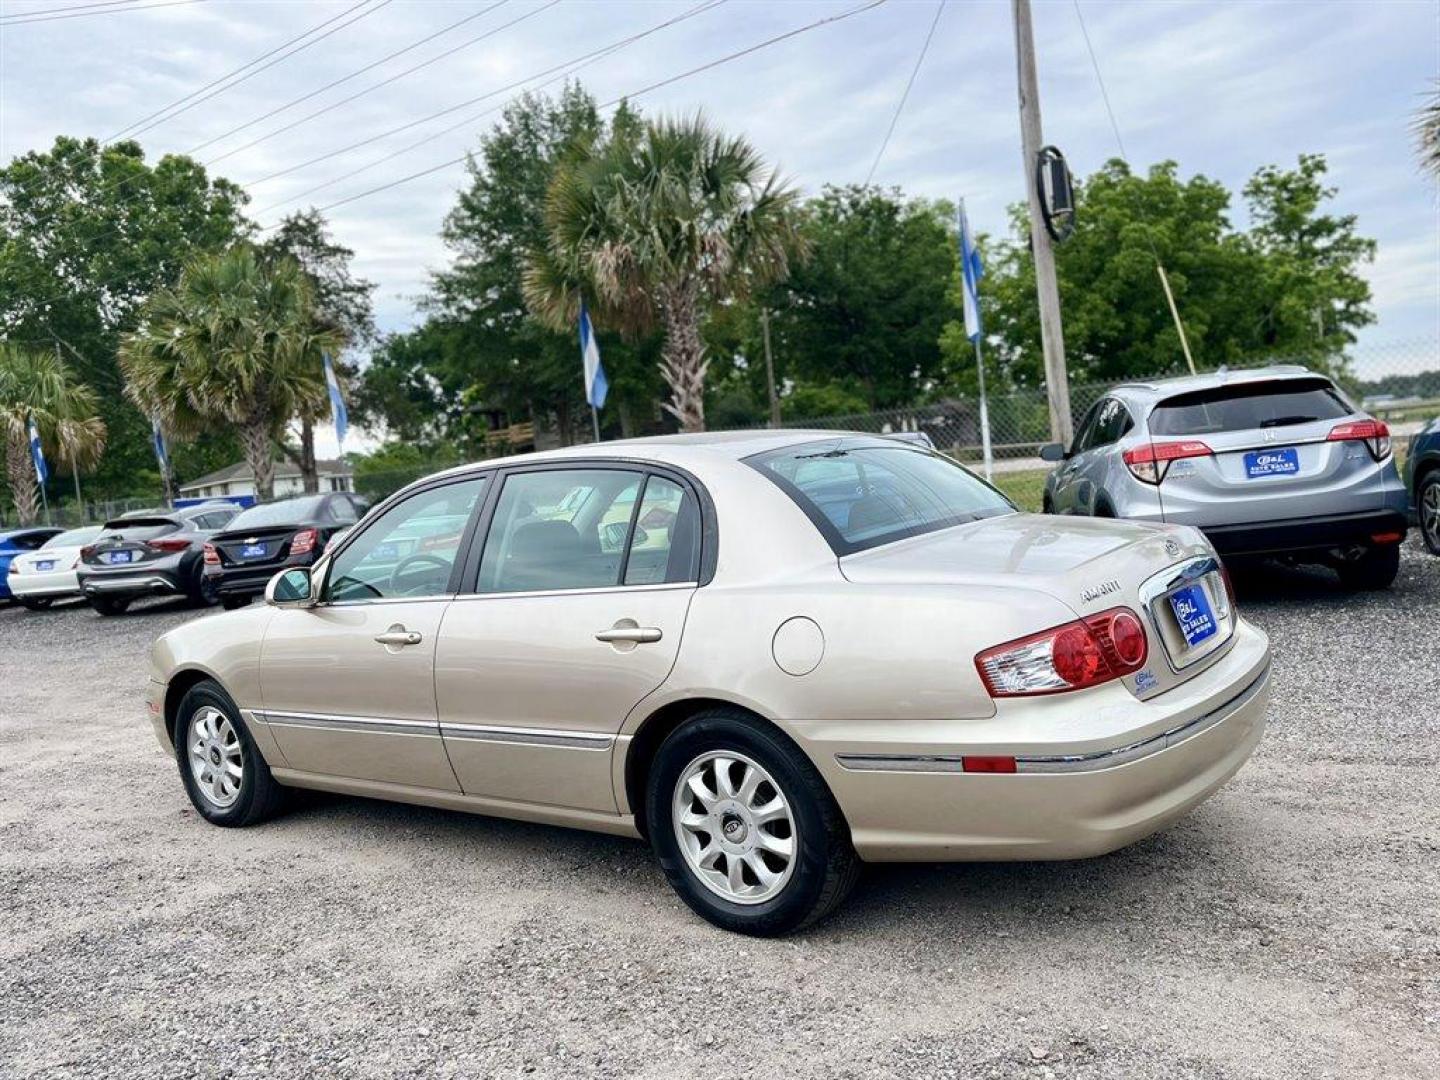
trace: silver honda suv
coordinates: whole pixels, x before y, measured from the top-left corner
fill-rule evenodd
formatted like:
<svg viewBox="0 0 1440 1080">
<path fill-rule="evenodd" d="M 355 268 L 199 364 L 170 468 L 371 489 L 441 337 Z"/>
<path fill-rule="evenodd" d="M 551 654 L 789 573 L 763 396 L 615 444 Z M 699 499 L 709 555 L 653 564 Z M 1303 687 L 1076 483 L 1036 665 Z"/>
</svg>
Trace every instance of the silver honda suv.
<svg viewBox="0 0 1440 1080">
<path fill-rule="evenodd" d="M 1044 446 L 1041 457 L 1060 464 L 1045 481 L 1044 511 L 1197 525 L 1226 559 L 1261 556 L 1332 565 L 1349 588 L 1387 588 L 1395 578 L 1407 525 L 1405 489 L 1394 464 L 1388 427 L 1355 407 L 1328 377 L 1290 365 L 1118 385 L 1105 395 L 1081 418 L 1071 447 Z"/>
</svg>

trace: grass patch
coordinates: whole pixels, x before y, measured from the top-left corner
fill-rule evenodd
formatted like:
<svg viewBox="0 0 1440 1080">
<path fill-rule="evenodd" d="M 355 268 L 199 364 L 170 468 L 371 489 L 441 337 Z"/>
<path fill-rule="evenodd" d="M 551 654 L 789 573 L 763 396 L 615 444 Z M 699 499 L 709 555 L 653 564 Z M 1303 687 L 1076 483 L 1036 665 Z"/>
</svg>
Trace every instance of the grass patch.
<svg viewBox="0 0 1440 1080">
<path fill-rule="evenodd" d="M 1038 513 L 1041 511 L 1045 480 L 1049 473 L 1048 469 L 1008 472 L 996 472 L 991 482 L 1012 500 L 1021 510 Z"/>
</svg>

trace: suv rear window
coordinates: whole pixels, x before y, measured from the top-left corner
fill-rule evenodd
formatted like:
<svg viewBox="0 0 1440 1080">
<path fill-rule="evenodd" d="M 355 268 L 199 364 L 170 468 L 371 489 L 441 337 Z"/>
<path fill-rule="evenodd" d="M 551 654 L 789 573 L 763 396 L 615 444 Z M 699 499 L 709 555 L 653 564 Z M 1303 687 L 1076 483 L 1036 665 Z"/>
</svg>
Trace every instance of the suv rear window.
<svg viewBox="0 0 1440 1080">
<path fill-rule="evenodd" d="M 1150 414 L 1149 429 L 1153 435 L 1194 435 L 1277 427 L 1349 416 L 1353 410 L 1341 397 L 1329 380 L 1318 377 L 1309 379 L 1292 379 L 1215 387 L 1181 394 L 1162 401 Z"/>
<path fill-rule="evenodd" d="M 950 459 L 914 446 L 852 439 L 816 441 L 758 455 L 745 460 L 788 494 L 817 526 L 836 553 L 843 555 L 979 519 L 1014 512 L 1014 507 L 1006 498 Z"/>
<path fill-rule="evenodd" d="M 178 531 L 181 526 L 175 519 L 161 517 L 118 518 L 106 523 L 101 530 L 102 536 L 116 534 L 127 540 L 143 541 Z"/>
</svg>

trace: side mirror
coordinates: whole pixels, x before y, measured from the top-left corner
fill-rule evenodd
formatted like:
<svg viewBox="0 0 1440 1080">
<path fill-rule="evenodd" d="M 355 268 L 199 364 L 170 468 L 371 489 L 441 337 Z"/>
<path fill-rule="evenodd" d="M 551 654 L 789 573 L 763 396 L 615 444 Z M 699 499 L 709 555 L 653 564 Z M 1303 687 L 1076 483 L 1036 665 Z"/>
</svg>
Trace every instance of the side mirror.
<svg viewBox="0 0 1440 1080">
<path fill-rule="evenodd" d="M 288 608 L 308 608 L 316 603 L 310 571 L 303 568 L 291 568 L 278 573 L 268 581 L 265 593 L 266 603 L 272 606 Z"/>
<path fill-rule="evenodd" d="M 1059 462 L 1065 460 L 1068 456 L 1063 445 L 1058 443 L 1052 443 L 1041 446 L 1039 453 L 1041 459 L 1048 462 Z"/>
</svg>

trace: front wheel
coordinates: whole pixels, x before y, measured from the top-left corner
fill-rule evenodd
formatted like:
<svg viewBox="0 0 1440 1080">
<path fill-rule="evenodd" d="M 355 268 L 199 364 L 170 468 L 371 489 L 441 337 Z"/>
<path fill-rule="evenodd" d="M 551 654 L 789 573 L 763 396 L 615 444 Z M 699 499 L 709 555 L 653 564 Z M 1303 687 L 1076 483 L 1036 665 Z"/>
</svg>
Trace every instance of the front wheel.
<svg viewBox="0 0 1440 1080">
<path fill-rule="evenodd" d="M 719 928 L 760 936 L 778 936 L 799 930 L 824 918 L 844 899 L 858 878 L 860 863 L 853 850 L 844 818 L 820 775 L 808 759 L 786 739 L 739 709 L 718 708 L 699 714 L 674 731 L 660 747 L 647 783 L 646 812 L 651 842 L 666 877 L 689 907 Z"/>
<path fill-rule="evenodd" d="M 1349 589 L 1377 591 L 1389 588 L 1398 574 L 1400 559 L 1400 552 L 1398 543 L 1364 549 L 1359 555 L 1343 559 L 1335 565 L 1343 586 Z"/>
<path fill-rule="evenodd" d="M 1422 538 L 1427 548 L 1432 554 L 1440 556 L 1440 469 L 1427 474 L 1417 490 L 1416 501 L 1419 522 Z"/>
<path fill-rule="evenodd" d="M 284 789 L 274 779 L 233 702 L 218 684 L 208 680 L 195 685 L 182 699 L 177 714 L 175 733 L 176 756 L 185 789 L 196 810 L 210 823 L 225 827 L 239 827 L 258 823 L 273 815 L 281 805 Z"/>
</svg>

